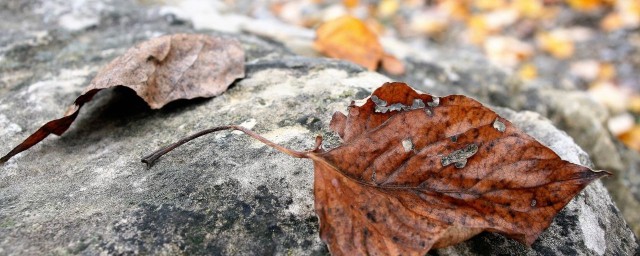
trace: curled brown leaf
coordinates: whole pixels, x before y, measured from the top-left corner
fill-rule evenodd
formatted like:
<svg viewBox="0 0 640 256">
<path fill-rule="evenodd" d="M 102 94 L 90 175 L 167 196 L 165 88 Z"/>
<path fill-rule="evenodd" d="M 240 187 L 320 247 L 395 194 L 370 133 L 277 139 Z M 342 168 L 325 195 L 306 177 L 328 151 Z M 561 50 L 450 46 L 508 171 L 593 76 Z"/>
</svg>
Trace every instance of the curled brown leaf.
<svg viewBox="0 0 640 256">
<path fill-rule="evenodd" d="M 608 174 L 564 161 L 552 151 L 473 99 L 458 94 L 441 98 L 425 94 L 419 94 L 403 83 L 388 83 L 375 91 L 370 99 L 362 106 L 349 106 L 348 115 L 336 112 L 330 126 L 344 139 L 344 145 L 329 151 L 310 155 L 315 165 L 315 208 L 320 220 L 320 235 L 334 255 L 374 254 L 409 255 L 423 255 L 432 248 L 440 248 L 463 241 L 483 231 L 498 232 L 530 246 L 550 224 L 555 215 L 582 189 L 593 180 Z"/>
<path fill-rule="evenodd" d="M 84 104 L 92 99 L 95 94 L 103 89 L 118 86 L 124 86 L 132 89 L 153 109 L 157 109 L 174 100 L 216 96 L 224 92 L 235 79 L 244 77 L 244 52 L 239 42 L 233 39 L 215 36 L 195 34 L 176 34 L 156 38 L 140 43 L 112 61 L 100 70 L 90 84 L 68 109 L 62 118 L 50 121 L 44 125 L 6 155 L 0 158 L 0 163 L 4 163 L 17 154 L 40 142 L 50 134 L 61 135 L 68 129 L 77 116 L 80 109 Z"/>
</svg>

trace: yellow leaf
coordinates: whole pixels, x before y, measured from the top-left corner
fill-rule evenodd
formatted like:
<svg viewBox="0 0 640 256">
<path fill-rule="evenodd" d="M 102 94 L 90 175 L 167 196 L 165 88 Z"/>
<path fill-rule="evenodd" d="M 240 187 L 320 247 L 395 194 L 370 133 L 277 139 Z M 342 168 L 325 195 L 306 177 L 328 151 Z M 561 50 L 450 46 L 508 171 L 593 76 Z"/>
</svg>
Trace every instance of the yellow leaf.
<svg viewBox="0 0 640 256">
<path fill-rule="evenodd" d="M 535 79 L 537 76 L 537 69 L 535 65 L 531 63 L 527 63 L 527 64 L 522 65 L 518 71 L 518 76 L 524 81 L 529 81 Z"/>
<path fill-rule="evenodd" d="M 601 63 L 600 68 L 598 74 L 598 79 L 602 81 L 606 81 L 611 80 L 616 77 L 616 69 L 614 65 L 610 63 Z"/>
<path fill-rule="evenodd" d="M 477 10 L 486 11 L 501 9 L 505 7 L 506 5 L 506 1 L 502 0 L 474 0 L 476 1 L 472 1 L 473 5 Z"/>
<path fill-rule="evenodd" d="M 563 31 L 557 30 L 550 32 L 544 32 L 538 33 L 537 37 L 537 41 L 541 49 L 547 52 L 556 58 L 561 59 L 565 59 L 572 56 L 574 52 L 574 43 L 567 33 Z"/>
<path fill-rule="evenodd" d="M 622 23 L 625 28 L 637 28 L 640 24 L 640 1 L 636 0 L 617 0 L 616 3 L 616 10 L 620 17 Z"/>
<path fill-rule="evenodd" d="M 627 106 L 629 110 L 637 114 L 640 113 L 640 96 L 636 95 L 634 95 L 629 99 L 628 106 Z"/>
<path fill-rule="evenodd" d="M 381 0 L 378 6 L 378 14 L 382 17 L 387 17 L 391 16 L 396 13 L 399 8 L 399 4 L 398 0 Z"/>
<path fill-rule="evenodd" d="M 330 57 L 335 58 L 348 60 L 363 66 L 370 70 L 375 70 L 384 55 L 383 49 L 378 40 L 377 35 L 368 28 L 364 22 L 352 16 L 344 16 L 324 23 L 316 30 L 316 39 L 313 46 L 319 51 Z"/>
<path fill-rule="evenodd" d="M 515 0 L 512 4 L 515 9 L 523 16 L 529 18 L 537 18 L 541 16 L 545 10 L 542 1 L 536 0 Z"/>
<path fill-rule="evenodd" d="M 484 16 L 479 15 L 470 16 L 467 26 L 468 27 L 466 32 L 469 42 L 478 45 L 483 44 L 486 38 L 490 33 L 487 23 Z"/>
<path fill-rule="evenodd" d="M 619 135 L 618 138 L 628 147 L 634 150 L 639 151 L 640 151 L 640 126 L 636 125 L 630 130 L 626 132 Z"/>
</svg>

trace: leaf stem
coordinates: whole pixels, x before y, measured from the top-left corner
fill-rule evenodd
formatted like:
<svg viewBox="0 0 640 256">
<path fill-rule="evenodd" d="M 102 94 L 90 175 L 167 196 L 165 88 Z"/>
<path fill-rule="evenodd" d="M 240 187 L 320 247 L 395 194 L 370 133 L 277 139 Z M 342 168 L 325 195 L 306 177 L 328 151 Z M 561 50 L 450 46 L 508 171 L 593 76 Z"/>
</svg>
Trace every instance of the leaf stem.
<svg viewBox="0 0 640 256">
<path fill-rule="evenodd" d="M 318 150 L 322 141 L 322 137 L 318 136 L 316 139 L 316 145 L 314 150 L 306 152 L 295 151 L 275 143 L 248 129 L 241 126 L 233 125 L 226 126 L 220 126 L 204 130 L 183 138 L 176 142 L 159 149 L 152 153 L 142 158 L 142 162 L 147 164 L 147 168 L 153 166 L 160 157 L 181 145 L 199 137 L 214 132 L 226 130 L 237 130 L 242 132 L 281 152 L 297 158 L 308 158 L 308 153 Z"/>
</svg>

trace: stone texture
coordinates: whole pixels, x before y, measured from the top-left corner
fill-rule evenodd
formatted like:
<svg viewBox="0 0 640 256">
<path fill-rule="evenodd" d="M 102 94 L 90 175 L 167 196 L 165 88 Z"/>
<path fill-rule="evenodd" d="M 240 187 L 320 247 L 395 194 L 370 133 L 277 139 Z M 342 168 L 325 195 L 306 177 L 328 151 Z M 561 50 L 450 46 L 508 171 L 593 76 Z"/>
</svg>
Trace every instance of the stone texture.
<svg viewBox="0 0 640 256">
<path fill-rule="evenodd" d="M 343 111 L 351 100 L 363 98 L 384 82 L 403 78 L 424 91 L 438 94 L 463 93 L 498 106 L 515 106 L 521 84 L 489 66 L 474 52 L 433 49 L 416 54 L 407 77 L 389 78 L 345 62 L 297 56 L 278 43 L 245 34 L 233 34 L 247 51 L 247 76 L 217 98 L 174 102 L 158 111 L 152 111 L 128 89 L 102 91 L 81 113 L 77 121 L 65 135 L 48 139 L 0 167 L 0 254 L 233 254 L 245 255 L 282 254 L 301 255 L 328 254 L 317 233 L 317 219 L 313 213 L 312 164 L 309 160 L 291 158 L 242 135 L 224 132 L 188 143 L 162 158 L 153 168 L 147 169 L 139 160 L 142 156 L 185 135 L 217 125 L 242 124 L 285 146 L 299 150 L 313 147 L 315 133 L 324 135 L 327 148 L 339 145 L 339 138 L 327 129 L 333 111 Z M 194 31 L 190 22 L 176 22 L 163 16 L 159 7 L 138 5 L 128 1 L 113 1 L 89 5 L 99 20 L 86 28 L 65 28 L 57 23 L 65 12 L 54 8 L 72 8 L 63 2 L 9 1 L 0 10 L 10 30 L 0 30 L 0 124 L 1 152 L 6 152 L 46 121 L 60 116 L 68 104 L 80 93 L 100 67 L 139 41 L 163 34 Z M 636 239 L 599 180 L 586 188 L 558 215 L 550 228 L 529 248 L 496 234 L 484 233 L 462 244 L 431 252 L 440 255 L 506 254 L 519 255 L 632 255 L 639 252 Z M 559 153 L 564 159 L 587 165 L 591 164 L 587 155 L 564 133 L 538 114 L 498 108 L 499 113 Z M 54 6 L 51 13 L 41 12 L 42 6 Z"/>
</svg>

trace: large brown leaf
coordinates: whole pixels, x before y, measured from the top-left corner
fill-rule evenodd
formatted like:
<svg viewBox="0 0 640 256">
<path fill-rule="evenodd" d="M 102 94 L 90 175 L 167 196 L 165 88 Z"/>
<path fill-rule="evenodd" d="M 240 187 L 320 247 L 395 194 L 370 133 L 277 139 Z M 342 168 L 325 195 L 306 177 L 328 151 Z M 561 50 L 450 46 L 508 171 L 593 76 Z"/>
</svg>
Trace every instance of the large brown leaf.
<svg viewBox="0 0 640 256">
<path fill-rule="evenodd" d="M 362 106 L 350 106 L 347 115 L 338 112 L 333 116 L 331 127 L 344 141 L 343 145 L 328 151 L 322 151 L 320 136 L 314 150 L 305 152 L 294 151 L 271 142 L 251 131 L 238 126 L 216 127 L 193 135 L 145 157 L 143 161 L 150 165 L 162 155 L 185 142 L 208 133 L 228 129 L 240 130 L 281 151 L 295 157 L 312 159 L 315 167 L 314 178 L 315 209 L 320 221 L 320 235 L 333 255 L 424 255 L 432 248 L 440 248 L 463 241 L 483 231 L 498 232 L 530 246 L 550 224 L 555 215 L 579 192 L 592 181 L 608 174 L 564 161 L 556 154 L 478 102 L 465 96 L 455 95 L 440 98 L 416 92 L 404 83 L 387 83 L 375 91 L 369 100 Z"/>
<path fill-rule="evenodd" d="M 320 220 L 320 234 L 333 254 L 342 255 L 371 254 L 401 254 L 424 255 L 428 250 L 455 244 L 483 231 L 498 232 L 530 246 L 549 225 L 555 216 L 574 196 L 590 182 L 607 174 L 561 160 L 559 156 L 478 102 L 465 96 L 455 95 L 439 98 L 426 94 L 418 94 L 404 83 L 388 83 L 375 91 L 370 99 L 361 107 L 349 106 L 348 117 L 339 112 L 334 115 L 331 126 L 344 140 L 344 144 L 330 151 L 309 154 L 315 165 L 315 208 Z"/>
<path fill-rule="evenodd" d="M 235 79 L 244 77 L 244 52 L 240 43 L 233 39 L 215 36 L 192 34 L 176 34 L 152 39 L 138 44 L 100 70 L 90 84 L 68 109 L 64 117 L 48 122 L 5 156 L 0 159 L 0 163 L 6 162 L 13 156 L 33 146 L 51 134 L 62 135 L 70 126 L 77 116 L 80 109 L 85 103 L 91 100 L 96 93 L 103 89 L 118 86 L 125 86 L 131 88 L 153 109 L 158 109 L 170 102 L 179 99 L 190 99 L 198 97 L 210 97 L 218 95 L 225 91 Z"/>
</svg>

